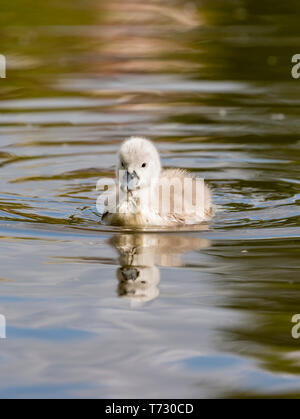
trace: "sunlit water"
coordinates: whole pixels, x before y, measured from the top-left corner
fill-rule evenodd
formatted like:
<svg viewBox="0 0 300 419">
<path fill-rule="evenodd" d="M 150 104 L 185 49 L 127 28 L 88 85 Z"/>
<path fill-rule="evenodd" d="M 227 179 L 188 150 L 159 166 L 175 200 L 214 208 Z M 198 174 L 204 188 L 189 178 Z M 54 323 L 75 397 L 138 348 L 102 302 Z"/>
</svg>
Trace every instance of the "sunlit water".
<svg viewBox="0 0 300 419">
<path fill-rule="evenodd" d="M 292 316 L 300 312 L 299 251 L 300 235 L 299 208 L 300 82 L 291 78 L 291 56 L 299 51 L 299 33 L 294 2 L 288 1 L 280 8 L 263 1 L 222 3 L 170 1 L 163 6 L 153 0 L 145 4 L 119 1 L 79 3 L 65 0 L 42 6 L 32 2 L 36 14 L 31 13 L 27 3 L 15 0 L 4 6 L 0 53 L 6 54 L 8 62 L 7 79 L 0 79 L 0 218 L 1 250 L 0 311 L 7 319 L 7 339 L 0 339 L 0 397 L 175 397 L 296 396 L 300 390 L 300 341 L 292 338 Z M 116 151 L 121 141 L 131 135 L 146 135 L 158 145 L 164 166 L 186 168 L 206 179 L 213 192 L 216 214 L 210 226 L 191 231 L 158 231 L 136 232 L 103 226 L 96 210 L 96 182 L 101 177 L 113 176 Z"/>
</svg>

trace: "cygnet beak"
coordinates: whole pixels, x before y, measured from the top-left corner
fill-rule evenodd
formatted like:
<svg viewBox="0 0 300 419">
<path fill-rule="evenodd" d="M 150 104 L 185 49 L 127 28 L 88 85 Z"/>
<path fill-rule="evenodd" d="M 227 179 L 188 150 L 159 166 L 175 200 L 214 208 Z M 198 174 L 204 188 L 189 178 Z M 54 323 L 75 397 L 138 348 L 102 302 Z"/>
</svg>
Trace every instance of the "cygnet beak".
<svg viewBox="0 0 300 419">
<path fill-rule="evenodd" d="M 126 173 L 127 189 L 129 191 L 131 191 L 136 190 L 138 186 L 138 182 L 139 178 L 135 171 L 134 171 L 131 173 L 127 171 Z"/>
</svg>

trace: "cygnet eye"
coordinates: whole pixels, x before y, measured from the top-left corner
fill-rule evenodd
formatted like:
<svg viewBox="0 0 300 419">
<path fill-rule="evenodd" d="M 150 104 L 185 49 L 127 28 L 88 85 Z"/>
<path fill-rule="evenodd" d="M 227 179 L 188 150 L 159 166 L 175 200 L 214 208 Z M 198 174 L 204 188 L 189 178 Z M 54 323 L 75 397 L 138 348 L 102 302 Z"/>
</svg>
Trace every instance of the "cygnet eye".
<svg viewBox="0 0 300 419">
<path fill-rule="evenodd" d="M 142 168 L 146 167 L 146 163 L 143 163 L 142 166 Z"/>
<path fill-rule="evenodd" d="M 125 163 L 121 162 L 121 167 L 124 168 L 124 164 Z"/>
</svg>

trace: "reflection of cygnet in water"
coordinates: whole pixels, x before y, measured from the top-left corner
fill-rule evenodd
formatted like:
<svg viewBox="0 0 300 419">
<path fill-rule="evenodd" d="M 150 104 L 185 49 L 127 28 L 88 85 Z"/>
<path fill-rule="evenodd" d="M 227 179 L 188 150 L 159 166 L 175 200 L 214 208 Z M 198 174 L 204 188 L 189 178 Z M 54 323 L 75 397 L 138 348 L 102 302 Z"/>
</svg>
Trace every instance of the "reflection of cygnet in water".
<svg viewBox="0 0 300 419">
<path fill-rule="evenodd" d="M 157 286 L 160 280 L 160 274 L 159 270 L 155 265 L 155 251 L 153 240 L 150 235 L 140 234 L 122 234 L 114 238 L 114 244 L 118 251 L 120 256 L 119 261 L 121 266 L 117 271 L 117 277 L 119 282 L 118 289 L 118 295 L 122 297 L 127 297 L 138 302 L 146 302 L 155 299 L 159 294 L 159 290 Z"/>
<path fill-rule="evenodd" d="M 118 295 L 121 297 L 126 297 L 130 298 L 139 302 L 144 302 L 152 300 L 156 298 L 159 294 L 159 290 L 157 286 L 160 280 L 160 276 L 159 269 L 155 266 L 150 267 L 140 266 L 133 266 L 128 268 L 126 267 L 122 267 L 117 270 L 117 277 L 119 282 L 118 289 Z"/>
<path fill-rule="evenodd" d="M 112 245 L 118 250 L 120 266 L 117 270 L 118 288 L 118 295 L 121 297 L 128 297 L 132 302 L 143 303 L 155 299 L 159 294 L 158 286 L 160 279 L 160 272 L 156 264 L 163 266 L 181 266 L 180 255 L 186 252 L 206 247 L 209 245 L 209 241 L 204 239 L 188 235 L 146 234 L 135 234 L 124 234 L 116 235 L 112 240 Z"/>
</svg>

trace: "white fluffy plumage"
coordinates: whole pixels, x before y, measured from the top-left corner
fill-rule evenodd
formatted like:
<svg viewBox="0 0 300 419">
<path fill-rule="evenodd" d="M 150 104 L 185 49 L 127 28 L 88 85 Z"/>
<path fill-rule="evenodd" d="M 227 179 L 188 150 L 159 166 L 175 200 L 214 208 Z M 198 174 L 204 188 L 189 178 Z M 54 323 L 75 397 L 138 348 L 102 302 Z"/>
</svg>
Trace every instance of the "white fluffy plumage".
<svg viewBox="0 0 300 419">
<path fill-rule="evenodd" d="M 123 142 L 117 155 L 116 180 L 120 188 L 116 211 L 104 213 L 103 220 L 107 223 L 112 225 L 135 226 L 172 226 L 188 224 L 196 224 L 209 221 L 213 212 L 212 208 L 211 195 L 209 188 L 203 182 L 201 201 L 201 206 L 195 206 L 196 178 L 186 171 L 179 169 L 162 169 L 159 153 L 153 143 L 145 138 L 132 137 Z M 162 185 L 174 185 L 169 188 L 170 193 L 166 193 Z"/>
</svg>

